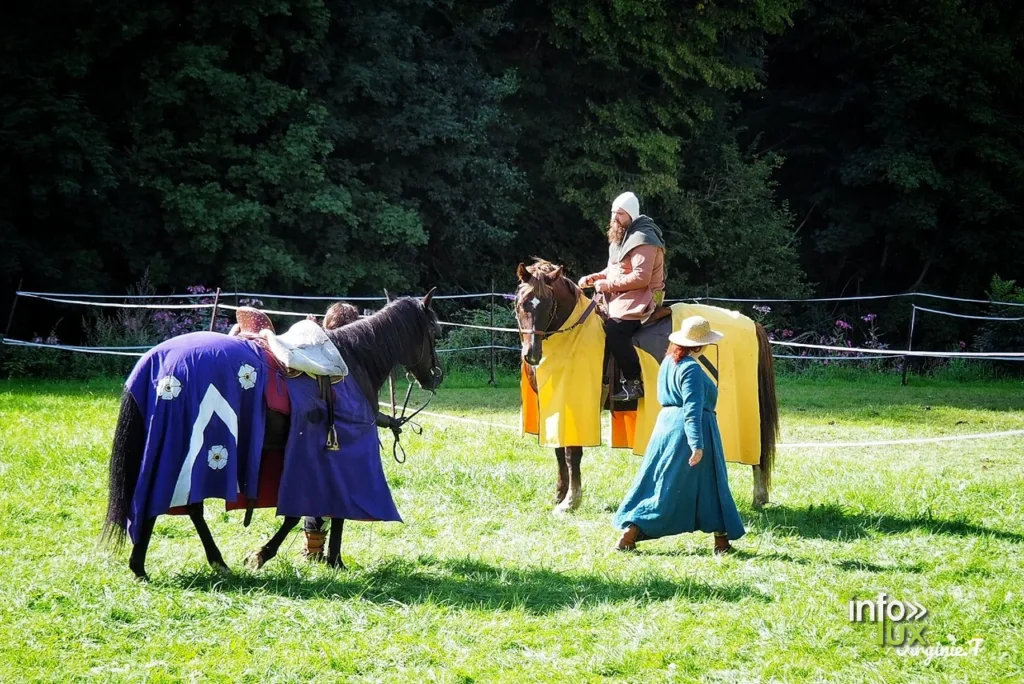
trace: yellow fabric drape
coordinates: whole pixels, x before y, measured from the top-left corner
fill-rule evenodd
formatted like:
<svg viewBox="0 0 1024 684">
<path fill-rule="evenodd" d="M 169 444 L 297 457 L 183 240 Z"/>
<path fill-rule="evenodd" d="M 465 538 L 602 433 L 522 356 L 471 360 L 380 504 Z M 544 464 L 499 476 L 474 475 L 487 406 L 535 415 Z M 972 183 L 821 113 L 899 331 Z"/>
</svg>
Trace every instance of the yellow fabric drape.
<svg viewBox="0 0 1024 684">
<path fill-rule="evenodd" d="M 521 425 L 523 434 L 537 435 L 539 446 L 558 448 L 570 446 L 593 447 L 601 445 L 600 397 L 602 386 L 602 367 L 604 351 L 604 334 L 602 321 L 596 312 L 592 312 L 585 322 L 577 328 L 543 339 L 543 357 L 536 369 L 537 392 L 532 391 L 524 370 L 521 377 L 521 392 L 522 400 Z M 579 321 L 591 301 L 582 295 L 562 329 L 569 328 Z"/>
<path fill-rule="evenodd" d="M 725 460 L 756 466 L 760 461 L 760 424 L 758 394 L 758 345 L 753 321 L 734 311 L 706 305 L 679 303 L 672 306 L 674 330 L 678 330 L 683 320 L 689 316 L 700 315 L 706 318 L 714 329 L 721 331 L 725 336 L 717 345 L 706 348 L 704 354 L 718 370 L 719 397 L 716 412 L 722 436 Z M 635 417 L 629 418 L 618 413 L 613 414 L 613 446 L 627 447 L 632 444 L 635 455 L 642 455 L 648 443 L 661 408 L 657 400 L 657 380 L 661 359 L 655 359 L 649 354 L 638 348 L 646 396 L 639 401 Z"/>
</svg>

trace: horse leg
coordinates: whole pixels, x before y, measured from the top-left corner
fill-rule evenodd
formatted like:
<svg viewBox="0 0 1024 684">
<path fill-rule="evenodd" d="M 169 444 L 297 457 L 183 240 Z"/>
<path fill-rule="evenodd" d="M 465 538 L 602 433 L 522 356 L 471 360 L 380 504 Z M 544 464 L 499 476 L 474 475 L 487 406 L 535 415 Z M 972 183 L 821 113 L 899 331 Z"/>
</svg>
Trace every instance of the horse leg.
<svg viewBox="0 0 1024 684">
<path fill-rule="evenodd" d="M 558 477 L 556 485 L 555 504 L 560 504 L 565 498 L 568 491 L 568 472 L 567 463 L 565 459 L 565 448 L 556 448 L 555 452 L 558 469 Z"/>
<path fill-rule="evenodd" d="M 344 522 L 344 518 L 332 518 L 330 524 L 327 563 L 330 567 L 338 569 L 346 569 L 340 554 Z"/>
<path fill-rule="evenodd" d="M 154 517 L 142 521 L 138 541 L 133 547 L 129 562 L 129 567 L 139 580 L 148 581 L 149 578 L 145 570 L 145 561 L 156 518 Z"/>
<path fill-rule="evenodd" d="M 299 516 L 285 518 L 282 525 L 278 531 L 259 551 L 255 551 L 248 554 L 244 562 L 246 567 L 251 570 L 258 570 L 267 562 L 277 555 L 280 545 L 290 532 L 297 526 L 301 519 Z"/>
<path fill-rule="evenodd" d="M 764 505 L 768 503 L 769 497 L 767 487 L 765 481 L 765 475 L 764 471 L 760 465 L 752 465 L 754 482 L 753 501 L 753 506 L 755 510 L 760 510 Z"/>
<path fill-rule="evenodd" d="M 192 521 L 203 544 L 207 559 L 210 566 L 220 573 L 226 575 L 233 574 L 225 562 L 204 519 L 204 505 L 202 501 L 194 504 L 189 504 L 187 508 L 189 516 Z"/>
<path fill-rule="evenodd" d="M 565 455 L 565 463 L 568 474 L 568 491 L 566 496 L 556 508 L 556 512 L 562 513 L 574 510 L 578 507 L 581 500 L 582 492 L 580 467 L 583 451 L 583 447 L 566 447 L 564 451 Z"/>
</svg>

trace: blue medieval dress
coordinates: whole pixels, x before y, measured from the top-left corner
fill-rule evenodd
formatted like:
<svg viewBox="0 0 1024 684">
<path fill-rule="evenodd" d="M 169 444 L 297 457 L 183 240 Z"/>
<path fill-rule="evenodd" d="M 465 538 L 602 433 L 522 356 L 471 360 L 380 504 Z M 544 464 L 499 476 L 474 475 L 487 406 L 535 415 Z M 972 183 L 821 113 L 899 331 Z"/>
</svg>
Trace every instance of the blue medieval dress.
<svg viewBox="0 0 1024 684">
<path fill-rule="evenodd" d="M 670 356 L 661 363 L 658 380 L 658 398 L 662 408 L 637 476 L 614 519 L 617 529 L 623 529 L 634 523 L 642 533 L 639 538 L 653 539 L 688 532 L 725 532 L 731 540 L 743 537 L 744 527 L 729 488 L 721 437 L 715 413 L 718 391 L 697 360 L 689 356 L 677 363 Z M 689 466 L 689 460 L 694 449 L 704 449 L 703 457 L 696 466 Z"/>
</svg>

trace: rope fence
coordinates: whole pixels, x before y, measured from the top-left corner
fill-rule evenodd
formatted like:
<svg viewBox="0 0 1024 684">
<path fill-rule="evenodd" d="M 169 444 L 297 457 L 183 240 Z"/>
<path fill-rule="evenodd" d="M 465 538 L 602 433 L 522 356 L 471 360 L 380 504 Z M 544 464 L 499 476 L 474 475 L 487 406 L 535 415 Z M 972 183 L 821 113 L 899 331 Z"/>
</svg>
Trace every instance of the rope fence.
<svg viewBox="0 0 1024 684">
<path fill-rule="evenodd" d="M 151 346 L 95 346 L 52 344 L 13 339 L 8 336 L 18 298 L 23 297 L 60 304 L 105 308 L 163 310 L 212 310 L 214 319 L 218 309 L 237 310 L 239 306 L 222 303 L 221 298 L 231 297 L 291 301 L 332 301 L 385 302 L 387 297 L 313 296 L 238 292 L 192 293 L 176 295 L 105 295 L 86 293 L 57 293 L 22 291 L 19 283 L 4 335 L 0 336 L 0 351 L 5 346 L 140 358 Z M 913 350 L 912 343 L 917 311 L 963 319 L 1014 322 L 1024 321 L 1024 317 L 983 316 L 958 313 L 923 307 L 913 303 L 907 350 L 850 347 L 772 340 L 771 345 L 784 349 L 801 349 L 836 353 L 841 355 L 774 354 L 774 358 L 798 361 L 872 361 L 896 358 L 978 359 L 1012 361 L 1024 361 L 1024 352 L 952 352 Z M 733 298 L 704 296 L 666 301 L 761 303 L 810 303 L 878 300 L 905 297 L 921 297 L 953 302 L 1024 308 L 1024 303 L 973 299 L 912 292 L 900 294 L 813 298 Z M 1023 436 L 1024 429 L 998 432 L 887 440 L 779 443 L 781 449 L 810 449 L 857 448 L 969 441 Z M 495 344 L 494 333 L 519 334 L 520 329 L 442 321 L 444 327 L 491 332 L 491 344 L 437 349 L 438 353 L 448 354 L 462 352 L 491 351 L 492 384 L 494 371 L 494 352 L 520 352 L 520 347 Z M 520 430 L 516 426 L 430 412 L 421 413 L 438 419 L 508 430 Z M 463 300 L 490 297 L 492 322 L 495 298 L 511 299 L 512 295 L 494 291 L 490 292 L 433 296 L 435 300 Z M 260 308 L 270 315 L 304 317 L 323 314 Z M 166 302 L 176 300 L 194 300 L 188 304 Z M 213 303 L 194 302 L 198 299 L 213 299 Z"/>
<path fill-rule="evenodd" d="M 992 306 L 1024 307 L 1024 302 L 1016 302 L 955 297 L 922 292 L 891 293 L 890 294 L 803 298 L 767 298 L 720 297 L 709 295 L 666 299 L 665 303 L 712 301 L 740 303 L 817 303 L 867 301 L 914 297 L 961 303 L 981 304 Z M 98 302 L 76 301 L 83 300 L 196 299 L 212 297 L 214 292 L 165 295 L 125 295 L 78 293 L 58 293 L 23 291 L 19 289 L 15 296 L 31 297 L 61 303 L 103 306 Z M 237 292 L 221 292 L 221 297 L 308 301 L 344 301 L 382 302 L 387 301 L 385 296 L 313 295 Z M 450 300 L 483 299 L 494 297 L 513 299 L 515 293 L 482 292 L 432 296 L 434 300 Z M 139 308 L 153 308 L 139 303 Z M 166 305 L 160 308 L 172 308 Z"/>
<path fill-rule="evenodd" d="M 225 292 L 189 293 L 177 295 L 108 295 L 88 293 L 54 293 L 21 290 L 19 285 L 14 298 L 23 297 L 60 304 L 104 308 L 160 310 L 212 310 L 215 316 L 218 309 L 236 311 L 241 307 L 222 302 L 226 297 L 304 301 L 338 301 L 385 302 L 387 297 L 337 296 L 317 296 L 240 292 Z M 831 362 L 868 361 L 897 358 L 979 359 L 1005 361 L 1024 361 L 1024 352 L 966 352 L 913 350 L 912 345 L 917 312 L 971 320 L 1013 322 L 1024 321 L 1024 317 L 983 316 L 957 313 L 919 306 L 911 303 L 912 311 L 907 350 L 849 347 L 771 340 L 776 347 L 834 353 L 829 355 L 782 353 L 773 354 L 775 358 L 793 361 L 826 361 Z M 861 295 L 845 297 L 797 298 L 738 298 L 703 296 L 665 301 L 761 303 L 777 302 L 806 303 L 879 300 L 903 297 L 922 297 L 954 302 L 1015 307 L 1023 307 L 1024 303 L 961 298 L 927 293 L 909 292 L 884 295 Z M 494 334 L 520 334 L 526 331 L 514 328 L 441 321 L 439 325 L 450 328 L 491 332 L 491 344 L 437 349 L 444 354 L 474 351 L 492 351 L 491 373 L 494 374 L 494 352 L 517 351 L 519 347 L 496 344 Z M 86 353 L 128 356 L 140 356 L 150 347 L 104 347 L 39 343 L 9 338 L 5 333 L 0 339 L 3 345 Z M 435 295 L 434 300 L 464 300 L 476 298 L 491 298 L 491 320 L 495 298 L 511 299 L 514 295 L 492 291 L 488 292 L 445 295 Z M 267 314 L 303 318 L 311 316 L 322 317 L 321 313 L 259 308 Z M 210 299 L 214 302 L 166 303 L 173 299 Z M 165 303 L 141 302 L 137 300 L 161 300 Z M 902 384 L 906 384 L 906 365 Z M 107 301 L 112 299 L 132 301 Z"/>
</svg>

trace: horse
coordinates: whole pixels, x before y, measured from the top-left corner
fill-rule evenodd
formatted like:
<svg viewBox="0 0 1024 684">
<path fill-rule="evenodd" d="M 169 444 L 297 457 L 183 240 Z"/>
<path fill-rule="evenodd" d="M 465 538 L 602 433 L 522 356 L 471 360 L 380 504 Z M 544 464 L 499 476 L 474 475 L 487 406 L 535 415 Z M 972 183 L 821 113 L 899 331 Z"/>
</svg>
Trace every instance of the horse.
<svg viewBox="0 0 1024 684">
<path fill-rule="evenodd" d="M 377 313 L 338 329 L 325 331 L 327 338 L 344 360 L 355 386 L 348 385 L 345 389 L 370 404 L 361 408 L 361 415 L 375 415 L 380 389 L 396 367 L 403 366 L 422 389 L 434 393 L 444 379 L 436 351 L 436 340 L 440 332 L 437 316 L 432 308 L 433 288 L 424 298 L 395 298 Z M 145 560 L 156 518 L 171 509 L 165 504 L 154 514 L 136 511 L 136 519 L 131 519 L 137 487 L 144 473 L 160 472 L 161 463 L 143 463 L 152 426 L 144 422 L 144 414 L 127 384 L 121 400 L 109 465 L 108 500 L 106 518 L 101 540 L 117 548 L 123 547 L 130 532 L 133 544 L 129 566 L 137 578 L 146 580 Z M 251 494 L 259 474 L 241 472 L 244 465 L 240 456 L 236 460 L 237 482 L 215 484 L 226 494 L 192 500 L 177 503 L 186 510 L 203 544 L 207 560 L 211 567 L 224 574 L 231 574 L 203 517 L 204 498 L 223 498 L 230 501 L 245 490 Z M 235 428 L 239 455 L 246 448 L 256 451 L 267 448 L 272 438 L 271 417 L 276 414 L 266 409 L 266 431 L 254 429 L 251 434 L 239 430 L 241 419 L 232 417 L 231 407 L 224 409 L 223 402 L 211 401 L 222 420 Z M 275 556 L 282 541 L 301 519 L 297 516 L 286 516 L 281 528 L 259 551 L 249 555 L 246 565 L 257 568 Z M 238 369 L 238 380 L 244 390 L 252 388 L 261 370 L 253 367 L 262 361 L 262 351 L 254 344 L 220 335 L 245 349 L 258 361 Z M 341 533 L 344 521 L 336 518 L 332 523 L 328 563 L 334 567 L 343 567 L 340 558 Z M 292 427 L 298 419 L 307 421 L 300 432 L 312 432 L 313 423 L 326 424 L 325 415 L 330 413 L 333 422 L 333 402 L 321 402 L 328 410 L 309 411 L 308 416 L 291 416 Z M 161 379 L 154 405 L 170 406 L 172 402 L 160 402 L 183 390 L 182 383 L 172 378 L 173 382 Z M 138 362 L 135 373 L 162 348 L 177 340 L 180 348 L 187 336 L 213 336 L 219 333 L 191 333 L 158 345 Z M 207 416 L 205 427 L 193 428 L 191 441 L 202 447 L 206 432 L 224 428 Z M 183 376 L 187 384 L 198 372 L 186 339 Z M 209 464 L 211 469 L 224 468 L 227 457 L 223 446 L 210 449 Z M 373 448 L 380 452 L 376 426 L 369 428 L 362 424 L 360 430 L 372 429 Z M 333 397 L 330 383 L 324 377 L 319 386 Z M 203 403 L 211 396 L 221 397 L 212 382 Z M 289 420 L 275 421 L 287 433 Z M 265 402 L 264 398 L 248 395 L 247 401 Z M 183 467 L 179 480 L 191 481 Z M 285 441 L 279 428 L 273 439 Z M 170 463 L 171 477 L 175 477 L 177 465 Z M 229 356 L 228 352 L 217 351 L 217 359 Z M 268 378 L 273 372 L 264 364 L 262 368 Z M 203 468 L 201 477 L 213 477 Z M 309 377 L 298 377 L 300 381 L 313 382 Z M 265 406 L 258 405 L 254 411 L 264 411 Z M 316 473 L 307 473 L 307 478 L 316 478 Z M 196 497 L 186 487 L 186 496 Z M 329 444 L 326 449 L 339 449 Z"/>
<path fill-rule="evenodd" d="M 514 304 L 522 345 L 522 371 L 533 392 L 537 392 L 536 370 L 544 358 L 544 339 L 566 332 L 565 326 L 584 294 L 575 282 L 564 275 L 563 267 L 538 258 L 530 267 L 520 263 L 517 270 L 518 284 Z M 757 372 L 760 446 L 759 463 L 753 466 L 754 487 L 753 502 L 755 509 L 761 509 L 768 501 L 779 430 L 778 406 L 775 391 L 774 366 L 768 334 L 760 324 L 741 317 L 754 324 L 758 351 Z M 554 449 L 558 471 L 555 495 L 556 513 L 562 513 L 574 509 L 579 505 L 582 496 L 581 465 L 584 446 L 564 446 Z M 573 326 L 577 326 L 595 309 L 598 316 L 604 316 L 599 307 L 591 306 Z M 603 407 L 606 401 L 603 396 L 600 401 Z M 663 343 L 667 348 L 667 332 Z"/>
</svg>

